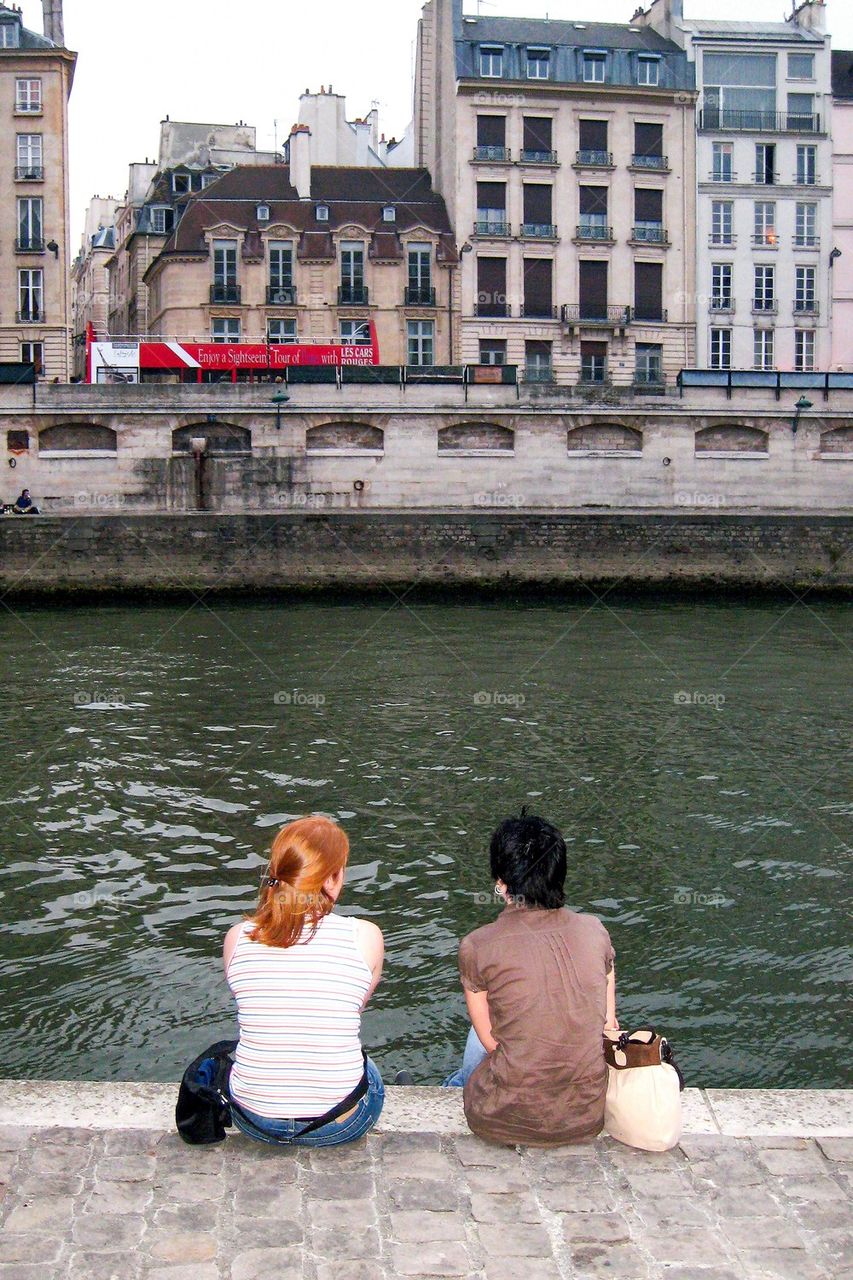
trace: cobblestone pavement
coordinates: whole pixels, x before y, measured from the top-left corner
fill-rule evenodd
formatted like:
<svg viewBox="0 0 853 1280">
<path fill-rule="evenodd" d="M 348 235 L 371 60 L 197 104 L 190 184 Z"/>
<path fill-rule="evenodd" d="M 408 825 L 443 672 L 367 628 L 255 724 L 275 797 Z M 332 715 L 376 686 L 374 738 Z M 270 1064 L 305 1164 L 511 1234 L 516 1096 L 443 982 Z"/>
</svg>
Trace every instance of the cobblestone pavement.
<svg viewBox="0 0 853 1280">
<path fill-rule="evenodd" d="M 690 1137 L 675 1151 L 658 1155 L 634 1152 L 606 1138 L 590 1145 L 550 1151 L 496 1148 L 469 1136 L 395 1133 L 376 1134 L 346 1149 L 313 1151 L 270 1148 L 235 1135 L 216 1148 L 190 1148 L 163 1131 L 6 1128 L 0 1129 L 0 1280 L 387 1280 L 408 1277 L 458 1277 L 467 1280 L 562 1280 L 613 1275 L 625 1280 L 839 1280 L 853 1276 L 849 1195 L 853 1173 L 853 1139 Z"/>
</svg>

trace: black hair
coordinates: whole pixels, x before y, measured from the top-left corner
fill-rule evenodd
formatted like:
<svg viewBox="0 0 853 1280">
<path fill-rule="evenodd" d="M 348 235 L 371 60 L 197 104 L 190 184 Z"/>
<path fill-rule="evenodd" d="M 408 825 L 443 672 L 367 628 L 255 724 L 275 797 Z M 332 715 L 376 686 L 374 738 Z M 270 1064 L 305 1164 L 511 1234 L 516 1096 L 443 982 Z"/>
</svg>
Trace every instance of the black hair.
<svg viewBox="0 0 853 1280">
<path fill-rule="evenodd" d="M 509 898 L 529 907 L 556 909 L 564 905 L 564 887 L 567 871 L 566 845 L 563 836 L 557 828 L 538 816 L 528 815 L 525 806 L 518 817 L 505 819 L 495 830 L 490 842 L 490 866 L 492 877 L 506 884 Z"/>
</svg>

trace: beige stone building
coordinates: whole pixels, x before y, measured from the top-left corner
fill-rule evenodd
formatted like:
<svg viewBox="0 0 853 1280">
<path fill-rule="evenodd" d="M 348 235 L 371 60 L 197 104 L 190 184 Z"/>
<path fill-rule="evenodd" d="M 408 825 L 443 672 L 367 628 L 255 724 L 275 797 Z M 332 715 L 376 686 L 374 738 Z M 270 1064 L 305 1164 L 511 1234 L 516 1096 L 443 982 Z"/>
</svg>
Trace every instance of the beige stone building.
<svg viewBox="0 0 853 1280">
<path fill-rule="evenodd" d="M 369 343 L 374 328 L 382 365 L 431 365 L 449 364 L 453 342 L 452 283 L 458 259 L 444 200 L 433 191 L 429 174 L 422 169 L 312 166 L 310 133 L 306 126 L 296 126 L 289 141 L 289 165 L 243 166 L 223 175 L 202 194 L 185 197 L 176 227 L 143 276 L 149 292 L 149 333 L 154 336 L 234 342 L 320 342 Z"/>
<path fill-rule="evenodd" d="M 71 343 L 70 245 L 68 179 L 68 104 L 77 56 L 64 47 L 61 2 L 45 0 L 45 36 L 25 29 L 19 9 L 0 2 L 0 162 L 5 177 L 0 205 L 0 362 L 32 361 L 42 377 L 64 381 L 70 377 Z"/>
<path fill-rule="evenodd" d="M 461 279 L 461 339 L 458 356 L 461 361 L 519 365 L 528 380 L 577 384 L 594 391 L 611 387 L 660 390 L 695 360 L 695 198 L 694 73 L 682 48 L 652 30 L 598 23 L 463 16 L 461 0 L 427 0 L 420 27 L 416 66 L 415 139 L 418 161 L 430 169 L 463 244 Z"/>
<path fill-rule="evenodd" d="M 115 244 L 115 218 L 118 202 L 115 198 L 95 196 L 87 209 L 81 246 L 72 268 L 73 352 L 73 375 L 81 379 L 85 372 L 85 343 L 88 326 L 92 326 L 96 333 L 104 334 L 108 333 L 109 291 L 108 264 L 113 255 Z"/>
</svg>

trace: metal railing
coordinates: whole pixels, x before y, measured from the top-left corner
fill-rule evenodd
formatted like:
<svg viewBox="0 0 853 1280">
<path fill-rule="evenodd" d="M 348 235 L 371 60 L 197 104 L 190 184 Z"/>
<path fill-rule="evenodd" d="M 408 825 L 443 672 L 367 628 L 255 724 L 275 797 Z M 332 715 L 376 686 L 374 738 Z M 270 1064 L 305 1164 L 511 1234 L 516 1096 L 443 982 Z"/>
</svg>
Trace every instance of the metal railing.
<svg viewBox="0 0 853 1280">
<path fill-rule="evenodd" d="M 662 308 L 655 310 L 649 308 L 647 312 L 635 306 L 631 314 L 631 319 L 636 322 L 641 323 L 652 323 L 659 324 L 668 322 L 668 310 Z"/>
<path fill-rule="evenodd" d="M 774 230 L 770 230 L 761 234 L 753 234 L 751 238 L 752 246 L 756 248 L 773 249 L 778 249 L 778 233 Z"/>
<path fill-rule="evenodd" d="M 613 167 L 613 157 L 611 152 L 592 149 L 579 149 L 576 153 L 576 165 L 583 167 L 595 167 L 608 168 Z"/>
<path fill-rule="evenodd" d="M 699 111 L 699 131 L 776 132 L 821 133 L 821 115 L 791 112 L 741 111 L 716 108 L 704 108 Z"/>
<path fill-rule="evenodd" d="M 552 150 L 543 150 L 527 148 L 523 148 L 520 153 L 520 163 L 532 165 L 546 165 L 555 166 L 558 162 L 558 156 L 556 151 Z"/>
<path fill-rule="evenodd" d="M 532 304 L 524 303 L 520 309 L 521 318 L 532 319 L 556 319 L 558 315 L 558 310 L 555 305 L 547 304 Z"/>
<path fill-rule="evenodd" d="M 474 147 L 473 159 L 477 162 L 506 163 L 511 163 L 511 150 L 505 146 L 490 145 L 482 146 L 479 145 Z"/>
<path fill-rule="evenodd" d="M 754 297 L 752 301 L 752 313 L 755 315 L 763 315 L 768 314 L 773 315 L 778 314 L 778 301 L 775 299 L 768 300 Z"/>
<path fill-rule="evenodd" d="M 369 292 L 368 288 L 362 285 L 350 284 L 343 284 L 338 287 L 337 301 L 338 299 L 338 305 L 361 306 L 365 306 L 369 304 Z"/>
<path fill-rule="evenodd" d="M 592 304 L 573 303 L 561 306 L 561 320 L 566 324 L 600 325 L 621 327 L 630 323 L 632 316 L 631 308 L 626 306 L 599 306 Z"/>
<path fill-rule="evenodd" d="M 44 254 L 45 248 L 45 242 L 43 238 L 38 237 L 20 237 L 16 239 L 16 252 L 23 253 L 23 252 Z"/>
<path fill-rule="evenodd" d="M 605 385 L 609 380 L 609 373 L 606 362 L 602 362 L 602 364 L 596 366 L 591 364 L 581 366 L 579 381 L 580 385 Z"/>
<path fill-rule="evenodd" d="M 557 228 L 555 224 L 533 223 L 523 223 L 521 227 L 521 237 L 532 239 L 557 239 Z"/>
<path fill-rule="evenodd" d="M 613 238 L 612 227 L 605 224 L 582 223 L 577 225 L 576 230 L 576 240 L 599 241 L 611 241 Z"/>
<path fill-rule="evenodd" d="M 792 241 L 794 248 L 820 248 L 820 237 L 817 235 L 799 235 L 795 234 Z"/>
<path fill-rule="evenodd" d="M 709 304 L 709 311 L 712 313 L 733 313 L 735 309 L 735 302 L 733 296 L 722 296 L 717 298 L 711 297 Z"/>
<path fill-rule="evenodd" d="M 404 291 L 404 305 L 411 306 L 424 306 L 431 307 L 435 306 L 436 298 L 436 291 L 434 287 L 407 286 Z"/>
<path fill-rule="evenodd" d="M 507 318 L 511 317 L 511 307 L 507 302 L 495 301 L 489 302 L 476 302 L 474 306 L 474 314 L 478 317 Z"/>
<path fill-rule="evenodd" d="M 667 155 L 645 155 L 634 153 L 632 157 L 632 167 L 637 168 L 662 171 L 669 168 Z"/>
<path fill-rule="evenodd" d="M 753 182 L 758 185 L 770 185 L 768 186 L 778 185 L 779 181 L 779 175 L 777 171 L 769 174 L 765 171 L 760 172 L 755 172 L 752 176 Z"/>
<path fill-rule="evenodd" d="M 817 317 L 820 313 L 820 304 L 815 300 L 811 300 L 795 299 L 793 310 L 795 316 L 812 316 Z"/>
<path fill-rule="evenodd" d="M 738 176 L 735 170 L 721 169 L 716 170 L 712 169 L 708 179 L 709 182 L 724 184 L 728 185 L 736 182 Z"/>
<path fill-rule="evenodd" d="M 44 311 L 38 308 L 27 308 L 16 312 L 16 322 L 20 324 L 39 323 L 45 323 L 45 317 Z"/>
<path fill-rule="evenodd" d="M 241 300 L 241 288 L 238 284 L 226 283 L 215 283 L 210 286 L 210 302 L 213 304 L 238 304 Z"/>
<path fill-rule="evenodd" d="M 510 235 L 510 228 L 509 223 L 505 220 L 501 221 L 491 220 L 477 220 L 474 225 L 474 234 L 478 236 L 498 238 L 508 238 Z"/>
<path fill-rule="evenodd" d="M 552 383 L 554 380 L 553 368 L 549 365 L 527 365 L 525 368 L 524 378 L 525 382 L 534 383 Z"/>
<path fill-rule="evenodd" d="M 668 234 L 661 224 L 646 222 L 634 224 L 632 239 L 636 242 L 654 244 L 665 244 L 669 242 Z"/>
<path fill-rule="evenodd" d="M 26 165 L 24 166 L 16 166 L 15 171 L 15 181 L 42 181 L 44 178 L 44 169 L 42 165 Z"/>
<path fill-rule="evenodd" d="M 734 233 L 730 233 L 726 236 L 721 234 L 716 234 L 712 232 L 709 236 L 709 247 L 714 248 L 722 248 L 735 247 L 737 242 L 737 237 Z"/>
</svg>

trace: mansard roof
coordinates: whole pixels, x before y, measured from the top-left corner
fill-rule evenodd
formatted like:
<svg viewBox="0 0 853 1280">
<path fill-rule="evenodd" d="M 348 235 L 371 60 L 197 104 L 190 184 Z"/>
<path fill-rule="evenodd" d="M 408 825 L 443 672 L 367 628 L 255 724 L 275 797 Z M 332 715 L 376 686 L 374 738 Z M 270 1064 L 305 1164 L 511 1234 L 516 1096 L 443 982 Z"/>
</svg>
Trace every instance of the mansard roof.
<svg viewBox="0 0 853 1280">
<path fill-rule="evenodd" d="M 29 30 L 23 26 L 21 11 L 11 8 L 4 3 L 0 3 L 0 22 L 15 22 L 19 28 L 18 49 L 41 49 L 49 50 L 59 47 L 43 35 Z"/>
</svg>

